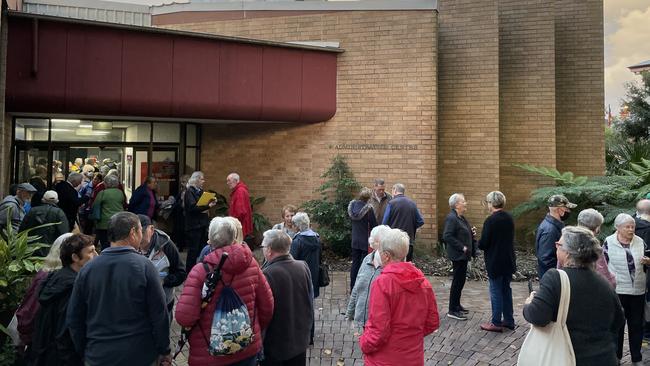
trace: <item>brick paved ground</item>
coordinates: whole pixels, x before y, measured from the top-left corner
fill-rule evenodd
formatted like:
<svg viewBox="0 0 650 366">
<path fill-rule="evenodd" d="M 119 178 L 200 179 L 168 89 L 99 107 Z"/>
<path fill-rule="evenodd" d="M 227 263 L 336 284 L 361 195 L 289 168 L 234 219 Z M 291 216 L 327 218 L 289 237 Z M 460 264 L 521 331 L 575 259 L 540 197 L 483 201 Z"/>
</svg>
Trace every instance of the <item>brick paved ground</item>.
<svg viewBox="0 0 650 366">
<path fill-rule="evenodd" d="M 515 365 L 518 352 L 528 330 L 528 325 L 520 314 L 523 302 L 528 293 L 526 283 L 512 283 L 517 326 L 515 330 L 502 333 L 492 333 L 479 330 L 479 324 L 490 320 L 490 306 L 487 289 L 487 283 L 483 282 L 468 281 L 463 292 L 462 302 L 464 306 L 471 310 L 468 321 L 456 321 L 446 317 L 446 308 L 448 301 L 450 279 L 441 277 L 429 277 L 437 297 L 441 323 L 438 331 L 425 338 L 425 365 Z M 329 365 L 336 366 L 363 365 L 362 356 L 356 341 L 359 331 L 344 320 L 343 313 L 348 305 L 346 291 L 349 278 L 347 273 L 334 272 L 331 277 L 332 281 L 330 286 L 321 290 L 321 296 L 316 302 L 316 333 L 314 346 L 308 350 L 309 365 Z M 187 365 L 187 348 L 176 360 L 176 365 Z M 180 329 L 176 323 L 173 327 L 173 341 L 175 345 Z M 644 344 L 644 360 L 650 360 L 650 348 Z M 623 364 L 630 364 L 629 352 L 626 346 Z"/>
</svg>

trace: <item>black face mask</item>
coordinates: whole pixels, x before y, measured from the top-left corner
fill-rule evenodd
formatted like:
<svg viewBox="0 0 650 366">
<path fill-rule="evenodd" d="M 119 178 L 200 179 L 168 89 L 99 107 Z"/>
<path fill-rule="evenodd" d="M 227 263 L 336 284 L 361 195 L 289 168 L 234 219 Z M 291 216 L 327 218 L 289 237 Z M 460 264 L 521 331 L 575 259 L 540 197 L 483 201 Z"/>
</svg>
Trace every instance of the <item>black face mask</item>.
<svg viewBox="0 0 650 366">
<path fill-rule="evenodd" d="M 571 213 L 572 212 L 566 211 L 560 216 L 561 221 L 566 221 L 570 217 Z"/>
</svg>

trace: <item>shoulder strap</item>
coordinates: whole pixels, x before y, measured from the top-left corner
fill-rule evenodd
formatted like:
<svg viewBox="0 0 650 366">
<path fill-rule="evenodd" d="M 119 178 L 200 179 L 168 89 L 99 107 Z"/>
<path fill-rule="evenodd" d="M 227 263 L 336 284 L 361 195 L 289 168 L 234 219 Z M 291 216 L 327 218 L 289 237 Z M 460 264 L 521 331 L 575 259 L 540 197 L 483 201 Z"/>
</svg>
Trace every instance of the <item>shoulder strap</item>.
<svg viewBox="0 0 650 366">
<path fill-rule="evenodd" d="M 569 279 L 567 273 L 563 270 L 557 269 L 560 276 L 561 288 L 561 295 L 559 304 L 558 308 L 557 323 L 563 326 L 566 325 L 566 320 L 568 312 L 570 301 L 571 294 L 570 293 L 571 288 Z"/>
</svg>

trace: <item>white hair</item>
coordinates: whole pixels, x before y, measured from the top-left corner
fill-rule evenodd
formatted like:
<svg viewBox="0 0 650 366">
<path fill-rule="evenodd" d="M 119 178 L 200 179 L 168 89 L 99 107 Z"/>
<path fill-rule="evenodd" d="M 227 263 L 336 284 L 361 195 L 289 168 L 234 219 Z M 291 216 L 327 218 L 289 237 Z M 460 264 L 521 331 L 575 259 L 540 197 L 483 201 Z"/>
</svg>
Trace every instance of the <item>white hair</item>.
<svg viewBox="0 0 650 366">
<path fill-rule="evenodd" d="M 240 181 L 240 177 L 237 173 L 233 172 L 228 175 L 228 177 L 232 179 L 236 182 L 239 182 Z"/>
<path fill-rule="evenodd" d="M 398 193 L 404 194 L 405 192 L 405 186 L 401 183 L 397 183 L 392 186 L 394 187 L 392 187 L 395 192 Z"/>
<path fill-rule="evenodd" d="M 381 242 L 381 247 L 380 251 L 388 253 L 393 261 L 403 261 L 408 253 L 409 249 L 409 237 L 407 233 L 399 229 L 391 229 L 382 236 Z"/>
<path fill-rule="evenodd" d="M 380 249 L 380 246 L 383 238 L 385 234 L 389 231 L 390 231 L 390 227 L 386 225 L 380 225 L 373 228 L 368 239 L 370 247 L 376 250 Z"/>
<path fill-rule="evenodd" d="M 450 208 L 454 209 L 456 205 L 461 198 L 464 198 L 464 194 L 460 193 L 455 193 L 451 195 L 449 199 L 449 204 Z"/>
<path fill-rule="evenodd" d="M 218 248 L 230 245 L 234 243 L 237 233 L 237 229 L 233 221 L 224 217 L 216 217 L 211 220 L 209 227 L 208 236 L 209 243 L 212 248 Z"/>
<path fill-rule="evenodd" d="M 301 232 L 309 229 L 310 225 L 310 220 L 308 214 L 304 212 L 297 212 L 292 218 L 292 222 L 298 229 Z"/>
<path fill-rule="evenodd" d="M 635 222 L 634 218 L 630 215 L 625 213 L 621 213 L 615 217 L 615 226 L 617 229 L 622 225 L 628 222 L 630 222 L 635 223 Z"/>
<path fill-rule="evenodd" d="M 587 209 L 583 210 L 579 213 L 577 220 L 577 224 L 586 228 L 594 232 L 602 225 L 604 221 L 604 217 L 596 210 L 592 208 Z"/>
<path fill-rule="evenodd" d="M 198 182 L 201 178 L 204 178 L 204 176 L 203 172 L 199 171 L 194 171 L 188 180 L 187 184 L 188 188 L 190 186 L 196 187 Z"/>
</svg>

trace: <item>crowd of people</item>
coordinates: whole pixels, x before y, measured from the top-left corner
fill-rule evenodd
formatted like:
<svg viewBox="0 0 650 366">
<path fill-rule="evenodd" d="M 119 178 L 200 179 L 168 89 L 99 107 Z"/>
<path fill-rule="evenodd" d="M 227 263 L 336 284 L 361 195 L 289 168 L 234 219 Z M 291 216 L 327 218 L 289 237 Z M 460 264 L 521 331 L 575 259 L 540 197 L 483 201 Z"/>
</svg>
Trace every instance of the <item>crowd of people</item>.
<svg viewBox="0 0 650 366">
<path fill-rule="evenodd" d="M 264 233 L 261 248 L 264 259 L 258 263 L 250 247 L 253 230 L 249 191 L 236 172 L 228 175 L 225 183 L 230 189 L 229 216 L 210 218 L 209 210 L 217 204 L 216 198 L 204 191 L 205 175 L 194 171 L 176 199 L 176 231 L 172 237 L 154 226 L 158 204 L 155 178 L 147 177 L 128 202 L 116 170 L 103 173 L 73 173 L 33 200 L 40 190 L 29 183 L 21 183 L 0 204 L 0 230 L 31 231 L 50 247 L 34 253 L 44 257 L 42 269 L 36 274 L 15 316 L 20 354 L 27 365 L 171 365 L 170 328 L 174 320 L 184 329 L 177 350 L 189 343 L 189 365 L 306 365 L 308 347 L 313 344 L 316 318 L 314 303 L 324 285 L 321 236 L 312 228 L 309 215 L 290 204 L 281 209 L 282 221 Z M 650 200 L 639 200 L 635 217 L 622 213 L 615 218 L 616 231 L 601 243 L 596 239 L 605 218 L 594 209 L 581 210 L 575 227 L 563 225 L 576 205 L 560 194 L 548 198 L 549 212 L 540 224 L 535 238 L 540 288 L 530 294 L 523 308 L 523 317 L 538 327 L 565 320 L 577 365 L 616 365 L 621 360 L 626 324 L 632 361 L 640 365 L 650 276 L 645 275 L 650 262 L 647 245 L 650 238 Z M 394 184 L 389 195 L 383 179 L 375 179 L 373 188 L 363 188 L 347 207 L 352 229 L 349 300 L 345 317 L 363 329 L 358 340 L 366 365 L 424 365 L 424 338 L 440 327 L 436 296 L 428 280 L 413 263 L 417 229 L 425 224 L 422 214 L 401 183 Z M 479 234 L 465 216 L 469 207 L 463 193 L 452 193 L 442 235 L 452 272 L 447 318 L 467 321 L 470 310 L 461 304 L 469 261 L 484 253 L 492 312 L 490 321 L 479 326 L 485 331 L 502 332 L 515 329 L 511 281 L 517 267 L 514 246 L 515 225 L 512 215 L 505 211 L 507 197 L 500 191 L 491 191 L 483 201 L 488 215 Z M 564 277 L 568 278 L 571 294 L 567 315 L 560 314 Z M 178 237 L 187 249 L 186 261 L 180 254 Z"/>
</svg>

